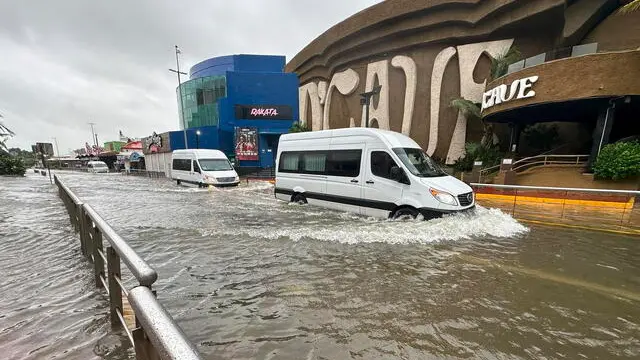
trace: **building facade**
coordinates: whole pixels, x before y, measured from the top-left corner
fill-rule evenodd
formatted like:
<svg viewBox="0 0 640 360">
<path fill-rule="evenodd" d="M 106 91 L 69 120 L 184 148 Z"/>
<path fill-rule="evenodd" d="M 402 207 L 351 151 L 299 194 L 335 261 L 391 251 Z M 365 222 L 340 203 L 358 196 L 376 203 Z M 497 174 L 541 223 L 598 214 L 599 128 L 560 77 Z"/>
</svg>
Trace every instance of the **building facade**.
<svg viewBox="0 0 640 360">
<path fill-rule="evenodd" d="M 299 75 L 300 119 L 314 130 L 359 126 L 366 122 L 365 107 L 361 102 L 361 94 L 379 88 L 369 108 L 370 126 L 402 132 L 412 137 L 432 156 L 450 163 L 463 156 L 465 142 L 479 142 L 486 129 L 480 119 L 468 119 L 466 114 L 451 105 L 454 99 L 463 98 L 478 104 L 491 100 L 491 91 L 507 100 L 489 107 L 482 112 L 483 122 L 494 122 L 503 149 L 518 142 L 519 131 L 528 124 L 539 122 L 560 122 L 571 124 L 564 131 L 568 142 L 579 143 L 586 138 L 590 144 L 617 140 L 608 134 L 638 133 L 638 126 L 631 124 L 631 114 L 637 113 L 640 91 L 638 52 L 640 47 L 640 12 L 619 15 L 617 10 L 626 0 L 473 0 L 463 1 L 441 0 L 387 0 L 361 11 L 326 31 L 307 46 L 288 63 L 286 69 Z M 522 63 L 510 66 L 506 77 L 491 66 L 510 52 L 519 53 Z M 609 121 L 604 125 L 607 112 Z"/>
</svg>

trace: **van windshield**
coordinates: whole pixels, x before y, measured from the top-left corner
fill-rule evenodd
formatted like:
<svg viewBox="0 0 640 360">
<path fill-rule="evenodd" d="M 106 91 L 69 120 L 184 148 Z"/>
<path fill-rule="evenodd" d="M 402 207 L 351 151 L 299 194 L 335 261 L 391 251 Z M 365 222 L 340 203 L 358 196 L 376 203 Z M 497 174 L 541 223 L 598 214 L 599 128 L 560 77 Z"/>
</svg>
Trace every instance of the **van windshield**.
<svg viewBox="0 0 640 360">
<path fill-rule="evenodd" d="M 424 151 L 418 148 L 394 148 L 393 150 L 400 159 L 404 165 L 413 175 L 421 177 L 435 177 L 448 176 Z"/>
<path fill-rule="evenodd" d="M 228 160 L 224 159 L 199 159 L 200 166 L 203 171 L 219 171 L 232 170 L 231 165 Z"/>
</svg>

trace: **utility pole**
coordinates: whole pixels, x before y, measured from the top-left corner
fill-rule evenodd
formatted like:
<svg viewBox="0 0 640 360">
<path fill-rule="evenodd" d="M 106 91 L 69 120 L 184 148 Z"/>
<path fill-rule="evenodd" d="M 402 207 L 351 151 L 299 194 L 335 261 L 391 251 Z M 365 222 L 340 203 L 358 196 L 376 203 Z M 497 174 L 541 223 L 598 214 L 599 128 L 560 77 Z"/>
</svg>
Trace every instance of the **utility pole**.
<svg viewBox="0 0 640 360">
<path fill-rule="evenodd" d="M 92 138 L 93 143 L 94 141 L 94 145 L 97 145 L 95 141 L 96 137 L 94 130 L 94 127 L 95 123 L 91 122 L 87 123 L 91 126 Z"/>
<path fill-rule="evenodd" d="M 180 110 L 181 115 L 183 124 L 183 133 L 184 137 L 185 149 L 188 149 L 187 139 L 186 124 L 186 120 L 184 114 L 184 107 L 181 86 L 181 79 L 180 75 L 188 75 L 184 72 L 180 71 L 179 59 L 179 55 L 181 52 L 178 47 L 178 45 L 175 45 L 176 65 L 176 69 L 169 69 L 169 71 L 177 73 L 178 86 Z"/>
</svg>

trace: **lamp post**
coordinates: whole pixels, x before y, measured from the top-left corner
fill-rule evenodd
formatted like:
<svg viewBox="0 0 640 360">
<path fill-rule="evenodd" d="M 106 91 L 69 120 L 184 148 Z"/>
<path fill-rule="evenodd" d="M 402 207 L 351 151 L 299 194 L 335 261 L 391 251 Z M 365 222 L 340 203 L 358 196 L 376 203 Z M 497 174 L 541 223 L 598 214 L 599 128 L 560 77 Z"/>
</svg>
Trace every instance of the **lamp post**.
<svg viewBox="0 0 640 360">
<path fill-rule="evenodd" d="M 201 135 L 201 131 L 199 130 L 197 130 L 196 133 L 196 148 L 199 149 L 199 136 Z"/>
<path fill-rule="evenodd" d="M 58 145 L 57 139 L 56 137 L 52 137 L 52 138 L 54 141 L 56 148 L 57 157 L 59 158 L 60 157 Z"/>
<path fill-rule="evenodd" d="M 179 59 L 179 55 L 181 52 L 178 47 L 178 45 L 175 45 L 176 63 L 176 69 L 170 69 L 168 70 L 177 74 L 178 85 L 178 89 L 180 101 L 180 109 L 183 125 L 183 132 L 185 145 L 185 149 L 188 149 L 186 126 L 186 120 L 184 114 L 184 107 L 182 94 L 181 83 L 181 79 L 180 75 L 187 75 L 187 73 L 180 71 Z"/>
<path fill-rule="evenodd" d="M 372 97 L 380 93 L 382 86 L 379 85 L 374 87 L 371 91 L 362 93 L 360 94 L 361 98 L 360 104 L 365 106 L 365 117 L 366 121 L 365 123 L 365 127 L 369 128 L 369 108 L 371 100 Z"/>
</svg>

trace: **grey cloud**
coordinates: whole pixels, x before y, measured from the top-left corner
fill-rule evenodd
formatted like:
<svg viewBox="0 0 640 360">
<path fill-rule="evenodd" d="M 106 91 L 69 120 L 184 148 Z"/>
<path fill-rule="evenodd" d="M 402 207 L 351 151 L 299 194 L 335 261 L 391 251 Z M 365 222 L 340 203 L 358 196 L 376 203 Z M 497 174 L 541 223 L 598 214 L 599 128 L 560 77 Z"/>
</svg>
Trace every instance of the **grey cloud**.
<svg viewBox="0 0 640 360">
<path fill-rule="evenodd" d="M 181 45 L 184 72 L 195 63 L 210 57 L 237 53 L 282 54 L 290 58 L 329 27 L 380 0 L 249 0 L 194 2 L 162 0 L 108 1 L 65 0 L 0 1 L 0 113 L 4 115 L 3 122 L 18 134 L 7 145 L 28 148 L 31 143 L 57 137 L 61 151 L 80 147 L 90 139 L 89 121 L 95 122 L 100 141 L 115 139 L 119 129 L 131 136 L 146 136 L 152 132 L 176 129 L 178 124 L 175 94 L 176 78 L 168 69 L 175 67 L 173 44 Z"/>
</svg>

